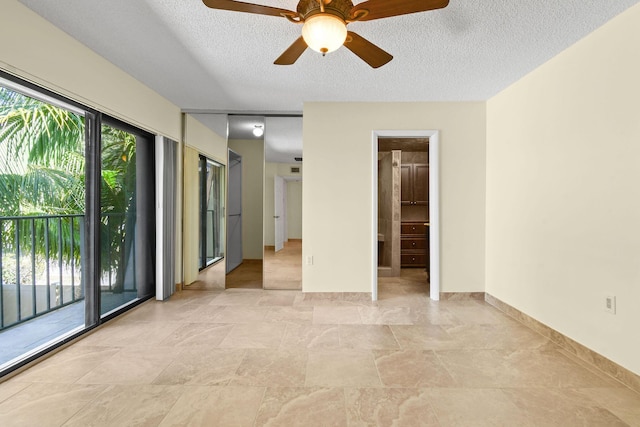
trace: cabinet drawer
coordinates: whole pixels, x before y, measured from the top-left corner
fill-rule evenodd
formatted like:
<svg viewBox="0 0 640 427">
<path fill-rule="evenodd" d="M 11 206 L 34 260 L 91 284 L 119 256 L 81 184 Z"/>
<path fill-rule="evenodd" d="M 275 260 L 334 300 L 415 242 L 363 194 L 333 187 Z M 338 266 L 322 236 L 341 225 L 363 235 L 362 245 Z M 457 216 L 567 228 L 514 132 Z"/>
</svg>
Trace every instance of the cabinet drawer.
<svg viewBox="0 0 640 427">
<path fill-rule="evenodd" d="M 401 239 L 401 249 L 426 249 L 427 245 L 426 240 L 425 238 L 412 238 L 408 239 L 404 238 L 405 239 Z"/>
<path fill-rule="evenodd" d="M 422 221 L 421 223 L 415 222 L 417 223 L 401 223 L 401 235 L 418 235 L 425 236 L 427 228 Z"/>
<path fill-rule="evenodd" d="M 401 266 L 411 266 L 422 267 L 426 266 L 426 254 L 401 254 Z"/>
</svg>

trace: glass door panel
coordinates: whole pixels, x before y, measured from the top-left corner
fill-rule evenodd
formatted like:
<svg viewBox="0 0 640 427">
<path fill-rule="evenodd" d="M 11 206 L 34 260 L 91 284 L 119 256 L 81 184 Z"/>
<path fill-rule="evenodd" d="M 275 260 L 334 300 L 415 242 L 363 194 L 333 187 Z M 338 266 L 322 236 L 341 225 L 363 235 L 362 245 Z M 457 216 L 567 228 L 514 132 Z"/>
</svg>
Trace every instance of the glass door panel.
<svg viewBox="0 0 640 427">
<path fill-rule="evenodd" d="M 32 91 L 0 79 L 0 371 L 20 361 L 42 348 L 60 341 L 66 336 L 83 329 L 85 320 L 85 282 L 82 269 L 83 262 L 85 203 L 84 171 L 85 167 L 85 123 L 83 114 L 72 107 L 53 99 L 40 98 Z"/>
<path fill-rule="evenodd" d="M 101 168 L 101 202 L 100 265 L 101 279 L 100 288 L 101 314 L 106 314 L 138 298 L 136 275 L 136 209 L 137 205 L 136 190 L 136 135 L 110 125 L 103 124 L 101 129 L 102 135 Z"/>
</svg>

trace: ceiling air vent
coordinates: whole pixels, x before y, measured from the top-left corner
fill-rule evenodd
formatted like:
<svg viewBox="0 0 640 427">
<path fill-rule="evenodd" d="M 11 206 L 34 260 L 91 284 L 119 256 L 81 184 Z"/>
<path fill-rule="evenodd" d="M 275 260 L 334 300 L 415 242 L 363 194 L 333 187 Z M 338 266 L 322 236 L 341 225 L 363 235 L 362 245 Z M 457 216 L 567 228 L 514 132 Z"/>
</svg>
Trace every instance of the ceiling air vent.
<svg viewBox="0 0 640 427">
<path fill-rule="evenodd" d="M 294 157 L 294 160 L 300 162 L 304 159 L 301 157 Z"/>
<path fill-rule="evenodd" d="M 300 167 L 291 167 L 291 173 L 295 173 L 296 174 L 300 173 Z"/>
</svg>

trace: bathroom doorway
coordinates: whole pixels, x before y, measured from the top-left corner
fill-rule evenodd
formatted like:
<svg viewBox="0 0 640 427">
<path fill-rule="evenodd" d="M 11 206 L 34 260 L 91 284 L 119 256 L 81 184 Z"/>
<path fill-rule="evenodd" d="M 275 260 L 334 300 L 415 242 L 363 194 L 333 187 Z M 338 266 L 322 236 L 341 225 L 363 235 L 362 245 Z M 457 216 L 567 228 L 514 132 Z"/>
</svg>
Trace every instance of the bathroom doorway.
<svg viewBox="0 0 640 427">
<path fill-rule="evenodd" d="M 438 300 L 440 291 L 439 272 L 438 139 L 438 131 L 374 131 L 373 176 L 374 190 L 372 194 L 373 220 L 373 271 L 372 298 L 377 299 L 379 284 L 402 283 L 408 289 L 428 293 L 431 299 Z"/>
</svg>

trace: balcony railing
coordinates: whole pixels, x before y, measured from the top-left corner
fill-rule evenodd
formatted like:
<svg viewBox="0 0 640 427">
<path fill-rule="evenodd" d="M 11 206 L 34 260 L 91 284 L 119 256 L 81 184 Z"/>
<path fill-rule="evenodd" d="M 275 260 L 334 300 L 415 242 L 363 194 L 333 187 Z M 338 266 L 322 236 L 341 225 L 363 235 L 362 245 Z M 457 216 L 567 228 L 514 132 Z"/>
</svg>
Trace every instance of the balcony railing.
<svg viewBox="0 0 640 427">
<path fill-rule="evenodd" d="M 0 330 L 13 326 L 84 299 L 81 262 L 83 249 L 84 215 L 41 215 L 33 216 L 0 217 Z"/>
<path fill-rule="evenodd" d="M 0 216 L 0 330 L 22 323 L 74 303 L 84 300 L 84 290 L 82 261 L 84 257 L 84 214 L 69 215 Z M 101 275 L 100 292 L 106 298 L 105 307 L 118 301 L 105 294 L 137 293 L 135 257 L 131 253 L 134 239 L 132 233 L 129 241 L 125 239 L 127 214 L 112 212 L 101 214 Z"/>
</svg>

